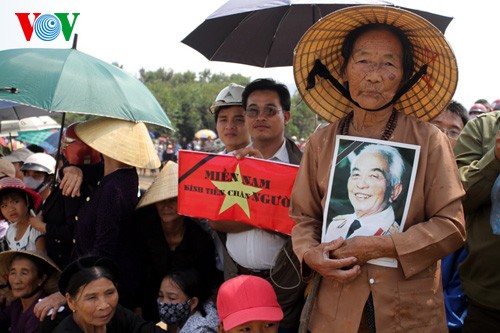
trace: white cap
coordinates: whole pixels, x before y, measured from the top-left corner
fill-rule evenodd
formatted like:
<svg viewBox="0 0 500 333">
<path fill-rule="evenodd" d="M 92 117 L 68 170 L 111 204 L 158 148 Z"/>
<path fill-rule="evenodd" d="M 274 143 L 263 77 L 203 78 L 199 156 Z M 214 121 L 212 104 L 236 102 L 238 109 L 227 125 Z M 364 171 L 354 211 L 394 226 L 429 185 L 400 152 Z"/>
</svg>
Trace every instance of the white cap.
<svg viewBox="0 0 500 333">
<path fill-rule="evenodd" d="M 233 83 L 232 83 L 220 91 L 216 98 L 215 102 L 211 105 L 210 110 L 213 113 L 215 113 L 219 107 L 224 106 L 238 105 L 242 105 L 242 95 L 244 88 L 243 86 Z"/>
<path fill-rule="evenodd" d="M 56 160 L 51 156 L 45 153 L 35 153 L 28 157 L 21 168 L 22 171 L 31 170 L 45 172 L 48 174 L 54 174 L 55 172 Z"/>
</svg>

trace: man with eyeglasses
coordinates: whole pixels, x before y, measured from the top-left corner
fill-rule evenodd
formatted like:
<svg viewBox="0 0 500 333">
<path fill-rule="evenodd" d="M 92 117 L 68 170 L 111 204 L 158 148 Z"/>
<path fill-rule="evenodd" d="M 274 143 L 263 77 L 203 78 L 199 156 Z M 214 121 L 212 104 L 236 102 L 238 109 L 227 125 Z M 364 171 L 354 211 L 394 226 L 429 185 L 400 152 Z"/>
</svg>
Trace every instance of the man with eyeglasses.
<svg viewBox="0 0 500 333">
<path fill-rule="evenodd" d="M 450 332 L 460 332 L 466 313 L 467 300 L 462 290 L 458 270 L 459 264 L 463 261 L 467 254 L 464 246 L 442 259 L 441 266 L 444 296 L 447 322 Z M 463 105 L 456 101 L 452 100 L 444 110 L 430 122 L 440 129 L 444 133 L 446 134 L 452 147 L 454 147 L 459 136 L 469 119 L 467 110 Z"/>
<path fill-rule="evenodd" d="M 453 148 L 461 132 L 469 119 L 467 113 L 467 111 L 463 105 L 456 101 L 452 100 L 445 109 L 434 118 L 430 122 L 441 130 L 448 138 Z"/>
<path fill-rule="evenodd" d="M 462 199 L 466 219 L 466 246 L 468 253 L 465 259 L 459 267 L 459 273 L 463 289 L 468 299 L 467 311 L 462 332 L 497 332 L 500 325 L 500 271 L 495 263 L 499 262 L 500 258 L 500 122 L 500 111 L 493 111 L 484 113 L 469 121 L 463 130 L 456 143 L 454 151 L 462 183 L 466 191 L 466 195 Z"/>
<path fill-rule="evenodd" d="M 211 224 L 214 229 L 227 233 L 226 246 L 230 258 L 225 258 L 225 277 L 227 278 L 242 274 L 259 276 L 265 278 L 273 285 L 284 313 L 284 318 L 280 324 L 279 333 L 297 332 L 302 305 L 305 285 L 301 280 L 299 263 L 292 249 L 290 236 L 253 227 L 247 224 L 235 222 L 221 223 Z M 290 111 L 291 101 L 290 94 L 287 87 L 271 79 L 257 79 L 247 85 L 242 94 L 242 101 L 245 117 L 245 122 L 252 141 L 250 146 L 239 150 L 234 154 L 239 158 L 246 156 L 261 156 L 265 159 L 298 165 L 302 156 L 301 152 L 294 142 L 285 137 L 285 127 L 291 116 Z"/>
</svg>

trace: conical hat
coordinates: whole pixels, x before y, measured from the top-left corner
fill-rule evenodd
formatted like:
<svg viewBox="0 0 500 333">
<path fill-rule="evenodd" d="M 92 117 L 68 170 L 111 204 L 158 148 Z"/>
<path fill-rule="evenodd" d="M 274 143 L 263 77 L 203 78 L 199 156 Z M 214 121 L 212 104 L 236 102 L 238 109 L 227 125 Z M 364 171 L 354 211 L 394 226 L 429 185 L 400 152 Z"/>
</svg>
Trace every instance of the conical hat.
<svg viewBox="0 0 500 333">
<path fill-rule="evenodd" d="M 355 6 L 336 11 L 326 16 L 309 28 L 296 46 L 293 67 L 295 80 L 298 90 L 306 104 L 315 112 L 328 121 L 333 121 L 343 117 L 353 109 L 352 103 L 327 80 L 318 78 L 313 88 L 308 88 L 308 77 L 317 60 L 324 64 L 333 77 L 342 83 L 340 72 L 341 62 L 341 48 L 349 32 L 361 26 L 372 23 L 380 23 L 390 25 L 400 29 L 408 38 L 413 50 L 413 58 L 416 70 L 427 64 L 427 72 L 405 93 L 394 103 L 395 108 L 405 113 L 427 121 L 432 119 L 444 109 L 451 100 L 456 88 L 458 80 L 458 71 L 455 56 L 450 46 L 439 29 L 422 17 L 409 11 L 394 7 L 378 6 Z"/>
<path fill-rule="evenodd" d="M 79 138 L 85 143 L 100 153 L 123 163 L 140 168 L 151 169 L 159 168 L 161 164 L 148 131 L 144 123 L 140 122 L 133 122 L 119 119 L 107 118 L 98 118 L 80 124 L 76 126 L 75 131 Z"/>
<path fill-rule="evenodd" d="M 52 272 L 47 272 L 50 274 L 48 279 L 44 286 L 44 291 L 49 294 L 51 294 L 58 291 L 58 282 L 61 271 L 57 265 L 47 256 L 38 252 L 21 250 L 8 250 L 0 253 L 0 276 L 4 281 L 1 283 L 7 283 L 8 281 L 9 267 L 13 258 L 17 254 L 21 254 L 29 256 L 34 258 L 47 264 L 47 268 L 48 267 L 52 268 Z"/>
<path fill-rule="evenodd" d="M 153 182 L 141 199 L 137 205 L 137 209 L 146 206 L 168 199 L 177 197 L 178 192 L 179 176 L 179 169 L 177 163 L 171 162 L 173 161 L 168 161 L 163 168 L 160 173 L 153 181 Z"/>
<path fill-rule="evenodd" d="M 172 161 L 168 161 L 160 173 L 155 179 L 149 188 L 144 194 L 138 203 L 137 208 L 140 208 L 146 206 L 168 199 L 173 198 L 178 196 L 178 165 Z"/>
</svg>

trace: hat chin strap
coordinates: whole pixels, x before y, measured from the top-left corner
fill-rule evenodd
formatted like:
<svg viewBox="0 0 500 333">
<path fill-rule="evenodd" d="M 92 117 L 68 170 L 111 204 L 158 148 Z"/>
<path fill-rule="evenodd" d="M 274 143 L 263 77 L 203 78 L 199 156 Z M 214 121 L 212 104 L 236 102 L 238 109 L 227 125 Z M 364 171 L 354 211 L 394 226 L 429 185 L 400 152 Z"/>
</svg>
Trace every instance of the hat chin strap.
<svg viewBox="0 0 500 333">
<path fill-rule="evenodd" d="M 346 98 L 352 103 L 356 106 L 364 110 L 373 112 L 378 111 L 385 109 L 396 102 L 399 98 L 407 92 L 419 81 L 421 77 L 427 73 L 428 64 L 424 64 L 397 92 L 392 99 L 392 100 L 387 103 L 381 107 L 376 109 L 369 109 L 361 107 L 358 103 L 353 100 L 348 89 L 347 89 L 336 79 L 332 75 L 325 65 L 317 58 L 313 67 L 309 73 L 307 77 L 307 83 L 306 90 L 309 90 L 315 87 L 316 83 L 316 76 L 326 79 Z"/>
</svg>

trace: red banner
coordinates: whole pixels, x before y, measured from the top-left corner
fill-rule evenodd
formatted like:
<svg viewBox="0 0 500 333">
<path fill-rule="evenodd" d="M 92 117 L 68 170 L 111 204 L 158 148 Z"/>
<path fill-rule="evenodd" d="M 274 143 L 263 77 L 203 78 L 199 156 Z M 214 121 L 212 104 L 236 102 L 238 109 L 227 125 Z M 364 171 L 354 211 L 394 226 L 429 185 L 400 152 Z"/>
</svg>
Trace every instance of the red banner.
<svg viewBox="0 0 500 333">
<path fill-rule="evenodd" d="M 244 158 L 240 160 L 231 155 L 225 155 L 186 151 L 180 150 L 179 155 L 179 176 L 178 211 L 181 215 L 212 220 L 240 221 L 254 226 L 287 234 L 291 234 L 291 230 L 295 222 L 289 217 L 290 196 L 299 166 L 252 158 Z"/>
</svg>

